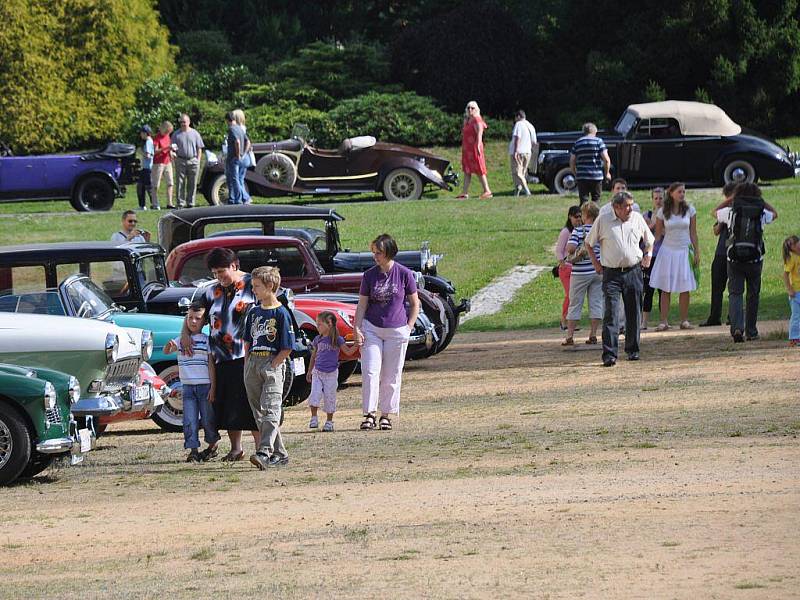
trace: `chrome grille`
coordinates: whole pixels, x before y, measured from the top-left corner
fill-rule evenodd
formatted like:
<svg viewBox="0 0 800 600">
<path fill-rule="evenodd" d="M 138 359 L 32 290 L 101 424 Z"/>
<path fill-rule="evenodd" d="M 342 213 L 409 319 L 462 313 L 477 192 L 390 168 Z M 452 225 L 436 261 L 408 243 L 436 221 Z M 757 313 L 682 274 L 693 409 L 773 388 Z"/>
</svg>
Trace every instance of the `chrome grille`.
<svg viewBox="0 0 800 600">
<path fill-rule="evenodd" d="M 104 379 L 104 391 L 116 391 L 126 384 L 131 383 L 136 383 L 140 361 L 138 357 L 133 358 L 123 359 L 108 366 L 106 372 Z"/>
<path fill-rule="evenodd" d="M 62 423 L 62 418 L 60 410 L 59 405 L 57 405 L 51 409 L 47 409 L 45 412 L 45 418 L 48 425 L 56 425 Z"/>
</svg>

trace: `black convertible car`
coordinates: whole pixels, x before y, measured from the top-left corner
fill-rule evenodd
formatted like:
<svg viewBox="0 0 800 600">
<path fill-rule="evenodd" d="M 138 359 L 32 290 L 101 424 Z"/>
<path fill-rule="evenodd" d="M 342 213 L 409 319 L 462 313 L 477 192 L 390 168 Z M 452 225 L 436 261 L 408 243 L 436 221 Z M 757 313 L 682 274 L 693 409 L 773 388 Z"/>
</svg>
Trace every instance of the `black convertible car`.
<svg viewBox="0 0 800 600">
<path fill-rule="evenodd" d="M 720 107 L 710 104 L 682 100 L 629 105 L 613 129 L 597 132 L 608 148 L 614 176 L 626 178 L 629 187 L 665 186 L 675 181 L 684 181 L 688 187 L 719 185 L 731 182 L 750 182 L 788 178 L 800 175 L 800 162 L 796 153 L 780 146 L 772 139 L 737 125 Z M 576 190 L 577 184 L 569 165 L 569 150 L 575 141 L 582 136 L 581 132 L 545 133 L 538 135 L 540 150 L 537 162 L 529 168 L 529 177 L 545 184 L 552 193 L 566 194 Z"/>
</svg>

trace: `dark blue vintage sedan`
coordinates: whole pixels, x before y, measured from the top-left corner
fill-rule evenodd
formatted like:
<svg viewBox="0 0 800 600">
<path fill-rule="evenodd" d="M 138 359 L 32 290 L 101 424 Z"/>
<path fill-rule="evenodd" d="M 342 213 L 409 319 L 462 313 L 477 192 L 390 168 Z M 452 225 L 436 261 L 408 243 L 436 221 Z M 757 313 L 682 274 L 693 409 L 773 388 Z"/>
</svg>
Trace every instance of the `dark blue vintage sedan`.
<svg viewBox="0 0 800 600">
<path fill-rule="evenodd" d="M 630 105 L 622 115 L 613 129 L 597 132 L 607 145 L 612 164 L 612 175 L 627 179 L 629 187 L 665 186 L 677 180 L 694 187 L 721 185 L 732 182 L 750 182 L 790 178 L 800 174 L 800 162 L 796 153 L 780 146 L 773 140 L 756 132 L 744 129 L 716 105 L 685 101 L 667 101 Z M 545 184 L 551 192 L 562 194 L 576 191 L 577 184 L 569 165 L 569 150 L 582 132 L 560 132 L 556 133 L 541 133 L 538 137 L 540 148 L 537 162 L 530 167 L 529 176 Z"/>
<path fill-rule="evenodd" d="M 135 157 L 135 147 L 129 144 L 111 143 L 101 150 L 78 154 L 66 154 L 14 156 L 10 148 L 0 142 L 0 202 L 39 200 L 68 200 L 77 211 L 109 211 L 117 198 L 125 194 L 125 184 L 134 183 L 140 165 Z"/>
</svg>

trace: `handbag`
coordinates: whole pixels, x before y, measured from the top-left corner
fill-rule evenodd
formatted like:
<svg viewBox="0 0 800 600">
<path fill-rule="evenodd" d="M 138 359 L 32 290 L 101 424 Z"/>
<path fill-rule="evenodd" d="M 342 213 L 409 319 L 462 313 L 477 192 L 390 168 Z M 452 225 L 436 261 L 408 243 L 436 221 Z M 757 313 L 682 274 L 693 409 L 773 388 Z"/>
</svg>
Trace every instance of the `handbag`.
<svg viewBox="0 0 800 600">
<path fill-rule="evenodd" d="M 551 273 L 553 277 L 558 279 L 559 277 L 559 266 L 558 264 L 551 268 Z"/>
</svg>

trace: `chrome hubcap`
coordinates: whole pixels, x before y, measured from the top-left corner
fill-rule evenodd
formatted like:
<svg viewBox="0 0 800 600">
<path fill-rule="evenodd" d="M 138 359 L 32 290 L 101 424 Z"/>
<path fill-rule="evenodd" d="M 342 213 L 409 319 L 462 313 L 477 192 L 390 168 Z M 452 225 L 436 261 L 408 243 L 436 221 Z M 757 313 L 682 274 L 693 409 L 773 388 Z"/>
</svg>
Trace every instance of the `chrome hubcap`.
<svg viewBox="0 0 800 600">
<path fill-rule="evenodd" d="M 569 174 L 562 178 L 562 187 L 566 190 L 573 190 L 576 186 L 576 180 L 574 176 Z"/>
<path fill-rule="evenodd" d="M 407 198 L 411 196 L 415 189 L 415 184 L 411 177 L 402 174 L 394 177 L 390 185 L 393 195 L 400 198 Z"/>
<path fill-rule="evenodd" d="M 733 169 L 731 173 L 731 180 L 734 182 L 739 183 L 743 182 L 747 180 L 747 173 L 742 167 L 738 167 Z"/>
<path fill-rule="evenodd" d="M 0 470 L 4 467 L 10 459 L 13 451 L 13 442 L 10 430 L 6 423 L 0 420 Z"/>
<path fill-rule="evenodd" d="M 267 179 L 272 182 L 281 183 L 286 179 L 287 175 L 286 171 L 282 169 L 280 165 L 270 165 L 267 170 Z"/>
</svg>

